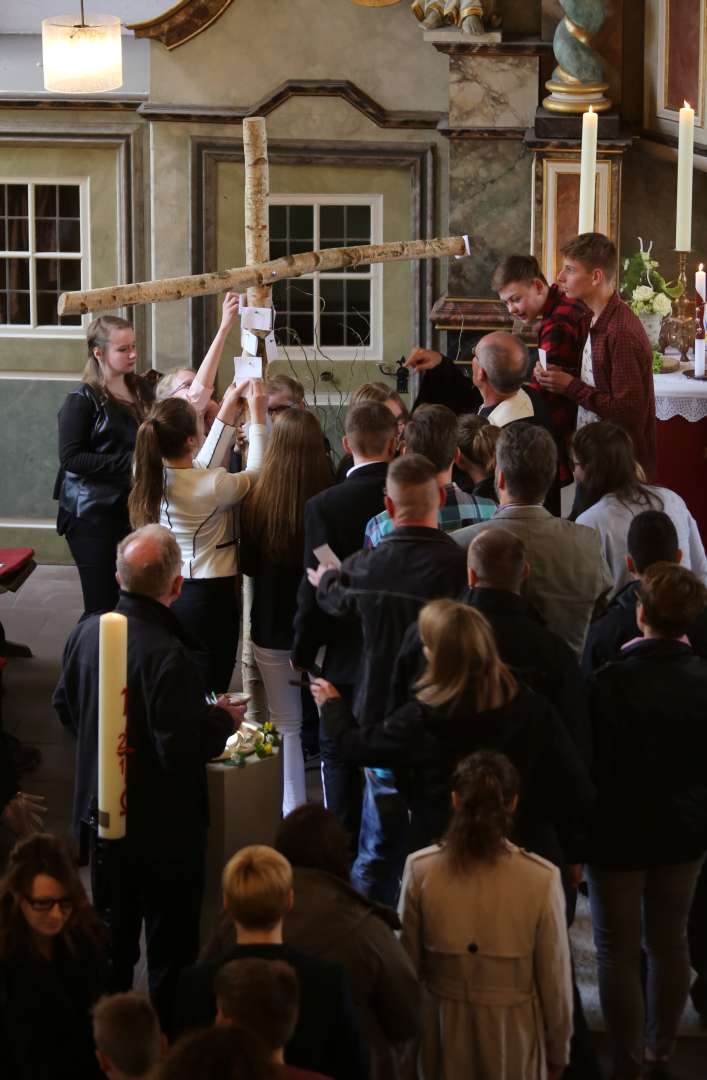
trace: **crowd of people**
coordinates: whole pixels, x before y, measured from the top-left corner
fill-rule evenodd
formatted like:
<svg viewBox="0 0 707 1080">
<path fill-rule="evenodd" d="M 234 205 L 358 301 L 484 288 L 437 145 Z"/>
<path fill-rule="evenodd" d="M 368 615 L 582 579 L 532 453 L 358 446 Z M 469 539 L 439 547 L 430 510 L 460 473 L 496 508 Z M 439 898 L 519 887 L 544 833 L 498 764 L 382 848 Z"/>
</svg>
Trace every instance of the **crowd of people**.
<svg viewBox="0 0 707 1080">
<path fill-rule="evenodd" d="M 135 335 L 126 321 L 102 316 L 89 327 L 87 372 L 60 412 L 59 520 L 80 574 L 86 612 L 66 644 L 54 706 L 77 740 L 74 830 L 91 872 L 91 904 L 65 842 L 29 828 L 11 852 L 0 892 L 0 1072 L 20 1078 L 262 1078 L 550 1080 L 601 1076 L 576 983 L 569 940 L 579 888 L 589 895 L 603 1015 L 611 1042 L 614 1080 L 667 1077 L 685 1002 L 707 1016 L 707 559 L 695 521 L 679 495 L 655 483 L 655 417 L 650 346 L 640 323 L 616 295 L 616 250 L 605 236 L 585 233 L 567 245 L 558 284 L 548 285 L 532 256 L 512 255 L 498 267 L 492 283 L 513 316 L 538 327 L 538 362 L 520 336 L 498 331 L 477 341 L 468 379 L 449 356 L 415 348 L 406 362 L 420 377 L 412 409 L 385 384 L 366 384 L 351 395 L 339 465 L 298 381 L 282 374 L 228 388 L 220 404 L 211 397 L 221 351 L 238 312 L 238 299 L 227 295 L 218 334 L 198 373 L 176 368 L 152 387 L 136 373 Z M 247 706 L 228 697 L 240 641 L 242 574 L 250 580 L 243 643 L 262 679 L 270 719 L 282 738 L 283 820 L 271 847 L 251 846 L 234 853 L 223 870 L 223 918 L 199 940 L 208 812 L 205 767 L 243 720 Z M 97 838 L 99 612 L 115 609 L 128 617 L 126 837 L 116 845 Z M 317 706 L 324 806 L 307 802 L 302 741 L 303 704 L 309 694 Z M 150 998 L 132 991 L 143 923 Z M 576 482 L 570 517 L 560 517 L 562 488 Z M 17 801 L 17 785 L 9 776 L 0 794 Z"/>
</svg>

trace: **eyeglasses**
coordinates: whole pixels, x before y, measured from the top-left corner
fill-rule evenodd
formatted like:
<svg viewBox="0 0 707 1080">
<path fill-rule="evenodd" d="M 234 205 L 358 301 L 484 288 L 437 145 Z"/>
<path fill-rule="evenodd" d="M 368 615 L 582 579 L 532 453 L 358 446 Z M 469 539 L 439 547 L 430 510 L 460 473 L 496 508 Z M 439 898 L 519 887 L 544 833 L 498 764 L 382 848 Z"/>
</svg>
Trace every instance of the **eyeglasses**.
<svg viewBox="0 0 707 1080">
<path fill-rule="evenodd" d="M 190 388 L 192 384 L 192 380 L 181 383 L 167 396 L 171 398 L 186 389 Z"/>
<path fill-rule="evenodd" d="M 272 417 L 288 410 L 296 407 L 293 402 L 287 404 L 283 404 L 270 407 L 267 410 L 268 415 Z"/>
<path fill-rule="evenodd" d="M 66 896 L 58 898 L 44 897 L 31 897 L 24 897 L 34 912 L 42 913 L 50 913 L 56 904 L 62 913 L 68 913 L 72 911 L 74 906 L 74 902 L 70 897 Z"/>
</svg>

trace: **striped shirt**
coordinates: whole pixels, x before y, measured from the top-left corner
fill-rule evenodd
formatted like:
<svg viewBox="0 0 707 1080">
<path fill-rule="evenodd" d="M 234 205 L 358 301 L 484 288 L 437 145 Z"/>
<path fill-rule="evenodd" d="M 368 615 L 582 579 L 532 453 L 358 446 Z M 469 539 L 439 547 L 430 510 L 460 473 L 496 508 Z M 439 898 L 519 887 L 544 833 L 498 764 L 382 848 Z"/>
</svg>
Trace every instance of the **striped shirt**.
<svg viewBox="0 0 707 1080">
<path fill-rule="evenodd" d="M 455 484 L 445 485 L 446 500 L 444 505 L 438 511 L 438 527 L 445 532 L 452 532 L 467 525 L 479 523 L 490 519 L 497 510 L 497 504 L 492 500 L 465 492 Z M 384 511 L 368 521 L 365 532 L 364 548 L 376 548 L 383 539 L 394 531 L 394 525 L 387 511 Z"/>
</svg>

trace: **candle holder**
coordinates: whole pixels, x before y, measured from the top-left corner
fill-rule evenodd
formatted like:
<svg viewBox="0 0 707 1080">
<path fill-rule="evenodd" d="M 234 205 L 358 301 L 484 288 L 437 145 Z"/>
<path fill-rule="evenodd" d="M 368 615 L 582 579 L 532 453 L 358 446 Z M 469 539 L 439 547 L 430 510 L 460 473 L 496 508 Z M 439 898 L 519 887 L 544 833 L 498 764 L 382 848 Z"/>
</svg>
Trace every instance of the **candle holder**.
<svg viewBox="0 0 707 1080">
<path fill-rule="evenodd" d="M 688 362 L 688 352 L 695 340 L 695 314 L 693 305 L 687 294 L 687 251 L 678 251 L 679 263 L 678 283 L 683 287 L 679 298 L 673 302 L 673 313 L 664 319 L 661 328 L 659 340 L 659 348 L 662 353 L 669 347 L 677 348 L 680 353 L 680 360 L 684 363 Z"/>
</svg>

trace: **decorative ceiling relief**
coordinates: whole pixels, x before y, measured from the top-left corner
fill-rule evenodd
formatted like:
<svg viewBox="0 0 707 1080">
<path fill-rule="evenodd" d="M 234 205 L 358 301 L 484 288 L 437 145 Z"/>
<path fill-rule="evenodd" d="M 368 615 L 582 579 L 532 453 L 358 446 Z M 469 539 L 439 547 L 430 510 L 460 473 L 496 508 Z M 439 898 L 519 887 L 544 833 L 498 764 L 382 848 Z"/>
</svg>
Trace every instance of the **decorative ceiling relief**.
<svg viewBox="0 0 707 1080">
<path fill-rule="evenodd" d="M 144 22 L 129 24 L 127 28 L 133 31 L 136 38 L 148 38 L 161 41 L 170 51 L 188 42 L 210 26 L 223 14 L 230 5 L 233 0 L 183 0 L 159 16 Z"/>
</svg>

